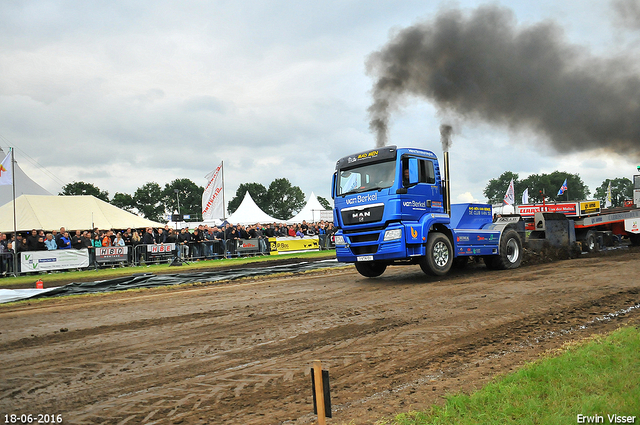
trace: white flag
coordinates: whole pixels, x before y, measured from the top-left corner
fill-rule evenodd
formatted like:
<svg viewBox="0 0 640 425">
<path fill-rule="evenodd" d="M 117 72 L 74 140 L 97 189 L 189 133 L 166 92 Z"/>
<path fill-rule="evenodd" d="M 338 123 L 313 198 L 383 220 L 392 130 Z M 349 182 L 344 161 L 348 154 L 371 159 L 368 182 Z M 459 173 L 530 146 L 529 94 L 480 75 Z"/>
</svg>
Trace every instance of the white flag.
<svg viewBox="0 0 640 425">
<path fill-rule="evenodd" d="M 509 187 L 505 195 L 504 199 L 504 203 L 508 205 L 513 205 L 515 201 L 514 185 L 513 178 L 510 182 Z"/>
<path fill-rule="evenodd" d="M 11 153 L 10 151 L 0 165 L 0 185 L 12 185 L 13 182 L 11 158 Z"/>
<path fill-rule="evenodd" d="M 610 208 L 612 205 L 611 183 L 611 181 L 610 180 L 608 186 L 608 187 L 606 195 L 605 206 L 605 208 Z"/>
<path fill-rule="evenodd" d="M 205 177 L 209 181 L 203 193 L 202 200 L 202 217 L 203 221 L 224 218 L 224 206 L 222 200 L 222 193 L 223 189 L 222 178 L 222 171 L 223 163 L 221 162 L 219 166 Z"/>
<path fill-rule="evenodd" d="M 528 204 L 529 200 L 528 199 L 528 188 L 527 188 L 523 191 L 522 198 L 522 204 Z"/>
</svg>

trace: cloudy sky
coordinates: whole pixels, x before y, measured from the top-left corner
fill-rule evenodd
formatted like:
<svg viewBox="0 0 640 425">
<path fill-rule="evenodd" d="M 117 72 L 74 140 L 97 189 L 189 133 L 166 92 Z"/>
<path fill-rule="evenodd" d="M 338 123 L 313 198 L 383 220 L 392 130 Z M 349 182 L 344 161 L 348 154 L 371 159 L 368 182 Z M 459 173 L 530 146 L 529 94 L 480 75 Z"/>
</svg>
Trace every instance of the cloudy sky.
<svg viewBox="0 0 640 425">
<path fill-rule="evenodd" d="M 283 176 L 306 192 L 329 198 L 331 177 L 337 158 L 376 146 L 376 136 L 369 128 L 374 83 L 379 76 L 367 64 L 406 28 L 431 24 L 444 13 L 455 9 L 466 23 L 487 2 L 373 1 L 170 1 L 154 0 L 95 2 L 80 0 L 5 0 L 0 3 L 0 146 L 16 146 L 16 159 L 29 176 L 55 195 L 66 182 L 79 181 L 91 182 L 112 196 L 117 192 L 131 193 L 150 180 L 162 185 L 178 178 L 188 178 L 204 187 L 204 176 L 224 160 L 227 201 L 242 182 L 268 183 Z M 530 117 L 522 122 L 481 114 L 459 114 L 418 93 L 404 93 L 389 115 L 387 143 L 431 149 L 440 157 L 439 126 L 445 121 L 455 126 L 451 151 L 453 199 L 484 201 L 483 190 L 489 180 L 508 170 L 519 173 L 522 178 L 533 173 L 547 173 L 558 170 L 579 174 L 592 191 L 606 178 L 629 177 L 637 173 L 639 136 L 632 127 L 625 143 L 599 144 L 602 139 L 564 150 L 558 135 Z M 639 75 L 640 7 L 637 0 L 540 0 L 490 3 L 511 17 L 511 30 L 516 33 L 541 25 L 554 29 L 555 42 L 576 52 L 576 60 L 608 64 L 598 68 L 602 80 L 616 63 L 628 73 Z M 624 80 L 629 94 L 632 112 L 638 112 L 637 80 Z"/>
</svg>

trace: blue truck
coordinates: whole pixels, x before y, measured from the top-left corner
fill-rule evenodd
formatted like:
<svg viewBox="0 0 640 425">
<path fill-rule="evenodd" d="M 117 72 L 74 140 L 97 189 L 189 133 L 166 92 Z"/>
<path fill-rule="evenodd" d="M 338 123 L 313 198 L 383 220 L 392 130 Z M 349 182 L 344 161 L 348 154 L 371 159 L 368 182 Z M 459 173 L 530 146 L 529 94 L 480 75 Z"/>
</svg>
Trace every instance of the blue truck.
<svg viewBox="0 0 640 425">
<path fill-rule="evenodd" d="M 354 263 L 358 272 L 367 277 L 377 277 L 384 273 L 389 264 L 418 264 L 426 274 L 437 276 L 445 275 L 452 266 L 466 264 L 471 257 L 483 259 L 489 269 L 507 269 L 519 267 L 522 259 L 522 242 L 525 227 L 518 216 L 502 217 L 494 221 L 491 205 L 478 203 L 450 204 L 448 152 L 444 154 L 443 171 L 434 152 L 422 149 L 387 146 L 344 157 L 337 162 L 332 185 L 332 197 L 334 201 L 334 223 L 338 229 L 335 235 L 336 255 L 339 262 Z"/>
</svg>

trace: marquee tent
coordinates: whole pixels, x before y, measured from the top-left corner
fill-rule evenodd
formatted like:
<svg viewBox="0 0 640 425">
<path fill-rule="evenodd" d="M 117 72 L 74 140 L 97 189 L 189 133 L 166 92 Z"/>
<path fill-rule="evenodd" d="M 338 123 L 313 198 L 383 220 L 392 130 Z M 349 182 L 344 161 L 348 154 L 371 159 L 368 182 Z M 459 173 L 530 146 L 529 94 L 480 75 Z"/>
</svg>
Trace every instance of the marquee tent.
<svg viewBox="0 0 640 425">
<path fill-rule="evenodd" d="M 32 229 L 57 230 L 62 226 L 69 230 L 81 230 L 94 228 L 105 229 L 117 229 L 155 227 L 161 227 L 165 224 L 148 220 L 118 208 L 93 196 L 68 196 L 22 195 L 16 199 L 17 231 L 28 231 Z M 12 233 L 14 229 L 13 218 L 13 203 L 10 202 L 0 207 L 0 231 Z"/>
<path fill-rule="evenodd" d="M 312 192 L 306 204 L 298 214 L 291 219 L 287 220 L 287 224 L 298 224 L 304 221 L 308 223 L 318 222 L 325 219 L 321 216 L 321 212 L 327 211 L 331 214 L 331 211 L 324 208 L 317 199 L 316 195 Z"/>
<path fill-rule="evenodd" d="M 276 219 L 270 216 L 260 209 L 247 191 L 243 200 L 237 210 L 232 215 L 227 218 L 228 222 L 234 225 L 240 224 L 243 225 L 248 225 L 258 223 L 267 223 L 282 222 L 283 220 Z"/>
<path fill-rule="evenodd" d="M 15 173 L 16 198 L 24 194 L 35 195 L 52 195 L 47 191 L 30 178 L 26 174 L 20 167 L 16 161 L 14 175 Z M 2 185 L 0 188 L 0 206 L 12 201 L 13 200 L 12 185 Z M 0 162 L 6 157 L 6 153 L 0 148 Z"/>
</svg>

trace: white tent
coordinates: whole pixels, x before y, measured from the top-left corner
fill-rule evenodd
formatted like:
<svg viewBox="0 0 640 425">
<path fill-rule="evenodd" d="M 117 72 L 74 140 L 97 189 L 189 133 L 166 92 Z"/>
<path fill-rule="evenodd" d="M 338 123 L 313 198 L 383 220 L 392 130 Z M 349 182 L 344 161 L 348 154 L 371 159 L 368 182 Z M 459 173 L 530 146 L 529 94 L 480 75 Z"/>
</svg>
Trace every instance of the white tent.
<svg viewBox="0 0 640 425">
<path fill-rule="evenodd" d="M 28 231 L 32 229 L 57 230 L 62 226 L 69 230 L 82 230 L 94 228 L 105 229 L 117 229 L 155 227 L 165 226 L 164 224 L 148 220 L 118 208 L 93 196 L 68 196 L 22 195 L 16 199 L 17 231 Z M 13 203 L 10 202 L 0 207 L 0 232 L 13 232 L 14 228 L 13 219 Z"/>
<path fill-rule="evenodd" d="M 317 199 L 316 195 L 312 192 L 306 204 L 298 214 L 291 219 L 287 220 L 287 224 L 297 224 L 301 223 L 305 221 L 309 223 L 317 222 L 325 219 L 325 217 L 321 217 L 321 212 L 326 212 L 331 213 L 331 211 L 324 208 Z"/>
<path fill-rule="evenodd" d="M 259 223 L 267 223 L 282 222 L 283 220 L 276 219 L 270 216 L 260 209 L 247 191 L 243 200 L 237 210 L 232 215 L 227 218 L 228 222 L 235 225 L 238 224 L 247 225 Z"/>
<path fill-rule="evenodd" d="M 23 195 L 50 195 L 52 194 L 43 188 L 25 174 L 16 161 L 14 173 L 15 177 L 16 197 Z M 12 201 L 13 195 L 12 190 L 12 185 L 2 185 L 0 188 L 0 206 Z M 6 157 L 6 153 L 0 148 L 0 162 Z"/>
</svg>

